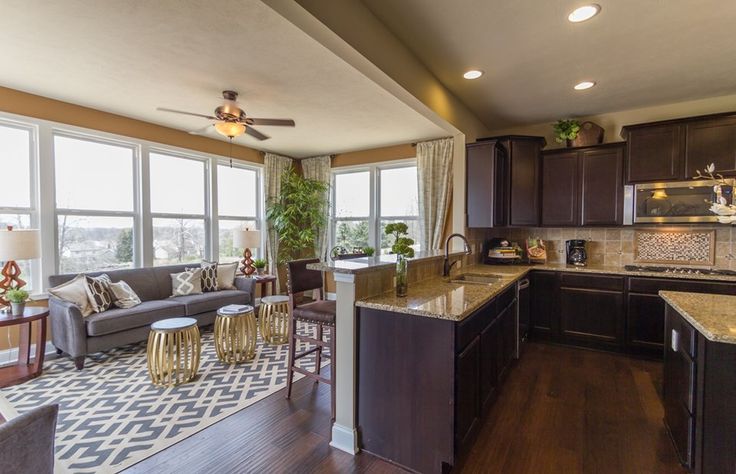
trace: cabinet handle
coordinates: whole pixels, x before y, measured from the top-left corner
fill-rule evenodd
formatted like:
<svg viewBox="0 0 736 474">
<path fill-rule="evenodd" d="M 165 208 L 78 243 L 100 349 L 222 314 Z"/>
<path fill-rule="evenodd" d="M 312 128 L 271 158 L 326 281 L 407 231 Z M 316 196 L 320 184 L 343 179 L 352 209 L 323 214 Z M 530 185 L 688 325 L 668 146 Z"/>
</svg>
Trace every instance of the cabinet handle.
<svg viewBox="0 0 736 474">
<path fill-rule="evenodd" d="M 680 343 L 679 338 L 680 334 L 679 333 L 676 329 L 672 329 L 671 332 L 671 347 L 672 351 L 677 352 L 679 349 Z"/>
</svg>

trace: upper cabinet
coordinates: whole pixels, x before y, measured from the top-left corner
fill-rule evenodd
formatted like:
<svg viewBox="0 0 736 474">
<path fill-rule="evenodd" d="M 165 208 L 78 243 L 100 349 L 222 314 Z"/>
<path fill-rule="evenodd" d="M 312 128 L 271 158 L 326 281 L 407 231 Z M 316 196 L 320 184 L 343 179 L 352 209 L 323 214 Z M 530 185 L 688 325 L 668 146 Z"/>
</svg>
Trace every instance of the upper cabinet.
<svg viewBox="0 0 736 474">
<path fill-rule="evenodd" d="M 568 226 L 621 225 L 623 220 L 623 164 L 625 145 L 620 143 L 579 148 L 551 150 L 543 152 L 542 173 L 542 217 L 541 222 L 543 226 Z"/>
<path fill-rule="evenodd" d="M 539 224 L 540 206 L 540 187 L 541 171 L 540 164 L 541 150 L 545 144 L 544 137 L 516 136 L 505 136 L 480 140 L 466 146 L 466 196 L 467 224 L 469 228 L 485 228 L 503 226 L 535 226 Z"/>
<path fill-rule="evenodd" d="M 686 180 L 691 179 L 698 169 L 703 170 L 709 163 L 714 163 L 717 171 L 724 175 L 736 175 L 736 113 L 723 114 L 628 126 L 623 128 L 621 136 L 627 140 L 626 181 L 630 183 L 661 181 Z"/>
</svg>

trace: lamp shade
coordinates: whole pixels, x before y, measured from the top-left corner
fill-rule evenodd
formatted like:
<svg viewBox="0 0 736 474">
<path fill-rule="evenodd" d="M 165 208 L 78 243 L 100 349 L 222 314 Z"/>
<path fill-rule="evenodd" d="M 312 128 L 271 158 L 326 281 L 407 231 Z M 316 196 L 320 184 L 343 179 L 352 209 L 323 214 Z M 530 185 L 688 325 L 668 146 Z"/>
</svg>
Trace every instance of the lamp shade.
<svg viewBox="0 0 736 474">
<path fill-rule="evenodd" d="M 236 248 L 260 248 L 260 230 L 236 229 L 233 232 L 233 246 Z"/>
<path fill-rule="evenodd" d="M 20 229 L 16 230 L 0 230 L 0 261 L 19 260 L 25 260 L 38 258 L 41 256 L 40 239 L 40 232 L 36 229 Z"/>
</svg>

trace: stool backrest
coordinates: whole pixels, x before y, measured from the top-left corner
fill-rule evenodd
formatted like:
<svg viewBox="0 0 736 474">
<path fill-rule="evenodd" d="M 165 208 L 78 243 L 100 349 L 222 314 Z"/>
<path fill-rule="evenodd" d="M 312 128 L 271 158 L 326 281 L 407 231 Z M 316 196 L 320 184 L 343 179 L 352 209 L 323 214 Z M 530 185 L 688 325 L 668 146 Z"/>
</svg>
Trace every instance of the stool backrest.
<svg viewBox="0 0 736 474">
<path fill-rule="evenodd" d="M 287 285 L 288 294 L 292 295 L 303 292 L 318 289 L 320 290 L 320 297 L 322 296 L 323 280 L 321 271 L 306 269 L 307 265 L 313 263 L 318 263 L 320 260 L 316 257 L 311 259 L 304 259 L 287 262 L 287 274 L 288 278 Z"/>
</svg>

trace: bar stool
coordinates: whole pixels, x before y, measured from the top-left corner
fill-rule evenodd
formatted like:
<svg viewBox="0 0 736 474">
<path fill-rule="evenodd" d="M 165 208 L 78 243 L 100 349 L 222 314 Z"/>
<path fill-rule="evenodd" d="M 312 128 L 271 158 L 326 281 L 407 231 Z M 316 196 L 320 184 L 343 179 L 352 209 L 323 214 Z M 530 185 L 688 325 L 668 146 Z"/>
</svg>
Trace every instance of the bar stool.
<svg viewBox="0 0 736 474">
<path fill-rule="evenodd" d="M 305 268 L 311 263 L 318 263 L 320 259 L 302 259 L 287 263 L 289 307 L 291 318 L 289 337 L 289 363 L 287 377 L 287 393 L 286 398 L 290 398 L 294 371 L 318 382 L 329 384 L 331 388 L 331 418 L 335 420 L 335 334 L 336 302 L 324 300 L 324 296 L 322 272 Z M 316 369 L 314 373 L 295 365 L 295 361 L 316 352 Z M 331 376 L 329 380 L 321 375 L 321 360 L 324 347 L 329 347 L 329 357 L 331 361 Z M 317 338 L 297 333 L 297 321 L 317 326 Z M 319 295 L 316 301 L 305 303 L 297 303 L 295 298 L 304 292 L 318 290 Z M 298 342 L 306 342 L 316 346 L 301 353 L 296 354 L 296 346 Z M 329 329 L 330 333 L 329 343 L 323 340 L 325 327 Z"/>
</svg>

